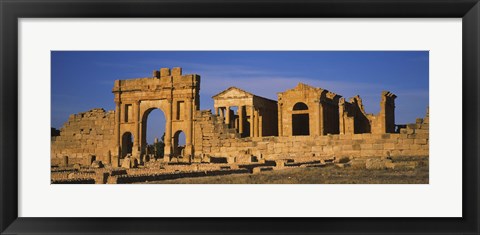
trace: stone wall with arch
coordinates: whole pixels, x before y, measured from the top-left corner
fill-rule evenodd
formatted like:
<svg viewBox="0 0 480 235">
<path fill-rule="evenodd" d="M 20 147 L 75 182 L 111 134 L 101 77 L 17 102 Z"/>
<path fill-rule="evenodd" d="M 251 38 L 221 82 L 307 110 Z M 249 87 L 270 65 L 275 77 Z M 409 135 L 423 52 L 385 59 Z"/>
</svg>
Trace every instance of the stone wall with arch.
<svg viewBox="0 0 480 235">
<path fill-rule="evenodd" d="M 152 77 L 123 80 L 116 80 L 112 92 L 114 93 L 116 106 L 115 114 L 116 152 L 119 156 L 122 151 L 121 146 L 120 133 L 127 131 L 131 131 L 134 135 L 141 137 L 134 139 L 132 157 L 139 158 L 146 150 L 146 139 L 145 134 L 146 130 L 144 122 L 151 109 L 160 109 L 164 113 L 166 121 L 165 128 L 165 145 L 164 154 L 167 161 L 173 153 L 173 134 L 179 130 L 184 130 L 186 137 L 186 144 L 184 153 L 187 155 L 193 155 L 193 121 L 194 111 L 199 110 L 199 100 L 200 76 L 195 74 L 187 75 L 182 75 L 182 68 L 161 68 L 163 69 L 153 71 Z"/>
</svg>

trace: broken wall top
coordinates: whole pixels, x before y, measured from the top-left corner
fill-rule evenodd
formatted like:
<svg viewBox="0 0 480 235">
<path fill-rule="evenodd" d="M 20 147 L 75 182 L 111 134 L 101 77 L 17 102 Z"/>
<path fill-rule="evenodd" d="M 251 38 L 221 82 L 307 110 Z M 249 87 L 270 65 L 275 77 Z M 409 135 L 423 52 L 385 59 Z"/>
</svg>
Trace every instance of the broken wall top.
<svg viewBox="0 0 480 235">
<path fill-rule="evenodd" d="M 123 80 L 115 80 L 113 89 L 112 90 L 113 93 L 124 91 L 138 91 L 157 90 L 177 88 L 191 88 L 195 87 L 199 90 L 200 79 L 200 75 L 194 74 L 182 75 L 182 68 L 174 68 L 171 70 L 168 68 L 163 68 L 158 71 L 157 70 L 153 71 L 153 76 L 148 78 L 138 78 Z"/>
<path fill-rule="evenodd" d="M 279 92 L 277 93 L 279 102 L 282 102 L 284 97 L 295 97 L 300 96 L 304 98 L 316 99 L 314 100 L 316 101 L 321 101 L 319 100 L 328 101 L 332 101 L 338 103 L 339 100 L 342 96 L 335 93 L 329 91 L 325 89 L 321 88 L 314 87 L 303 83 L 298 83 L 298 85 L 292 89 L 287 90 L 283 92 Z"/>
</svg>

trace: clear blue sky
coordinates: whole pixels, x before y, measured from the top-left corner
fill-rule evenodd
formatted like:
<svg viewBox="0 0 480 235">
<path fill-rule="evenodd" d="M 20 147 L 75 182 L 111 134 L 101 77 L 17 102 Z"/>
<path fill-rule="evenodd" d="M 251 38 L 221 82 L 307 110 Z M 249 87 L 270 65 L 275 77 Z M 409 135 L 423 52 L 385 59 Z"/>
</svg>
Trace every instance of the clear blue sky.
<svg viewBox="0 0 480 235">
<path fill-rule="evenodd" d="M 414 123 L 416 117 L 424 117 L 429 101 L 429 51 L 388 51 L 376 52 L 354 51 L 150 51 L 53 51 L 51 55 L 52 89 L 52 127 L 59 128 L 67 121 L 70 114 L 87 111 L 93 108 L 102 108 L 112 111 L 115 107 L 112 91 L 114 80 L 150 77 L 153 70 L 165 67 L 182 67 L 184 74 L 201 74 L 200 109 L 213 109 L 212 96 L 231 86 L 236 86 L 257 95 L 277 100 L 276 93 L 291 89 L 299 82 L 326 89 L 348 98 L 358 94 L 363 99 L 365 108 L 368 113 L 378 113 L 381 90 L 388 90 L 397 95 L 396 104 L 396 124 Z M 162 134 L 164 118 L 162 112 L 149 115 L 149 127 Z M 147 139 L 150 144 L 155 136 L 162 136 L 149 131 Z"/>
</svg>

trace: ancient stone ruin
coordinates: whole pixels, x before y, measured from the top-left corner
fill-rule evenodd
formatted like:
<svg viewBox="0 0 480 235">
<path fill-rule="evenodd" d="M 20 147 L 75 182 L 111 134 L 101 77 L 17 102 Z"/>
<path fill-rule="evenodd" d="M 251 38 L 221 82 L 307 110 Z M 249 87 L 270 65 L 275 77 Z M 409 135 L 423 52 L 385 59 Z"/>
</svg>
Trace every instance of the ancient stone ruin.
<svg viewBox="0 0 480 235">
<path fill-rule="evenodd" d="M 52 183 L 121 183 L 215 174 L 255 172 L 305 164 L 324 164 L 345 159 L 358 161 L 367 168 L 372 158 L 380 159 L 381 167 L 393 166 L 391 162 L 381 160 L 394 156 L 424 157 L 429 155 L 429 124 L 428 109 L 426 116 L 411 124 L 399 125 L 395 123 L 395 95 L 387 90 L 380 94 L 380 112 L 376 115 L 366 113 L 361 99 L 358 95 L 347 100 L 340 95 L 327 90 L 300 83 L 294 88 L 278 93 L 278 101 L 261 97 L 236 87 L 231 87 L 213 96 L 215 110 L 200 110 L 200 76 L 195 74 L 184 75 L 181 68 L 164 68 L 153 72 L 151 77 L 115 81 L 112 90 L 116 107 L 114 111 L 107 111 L 98 108 L 78 114 L 72 114 L 60 130 L 52 129 L 51 145 Z M 153 154 L 158 151 L 149 149 L 146 137 L 148 114 L 155 109 L 160 109 L 166 118 L 163 152 L 162 156 Z M 186 134 L 185 146 L 179 146 L 179 132 Z"/>
</svg>

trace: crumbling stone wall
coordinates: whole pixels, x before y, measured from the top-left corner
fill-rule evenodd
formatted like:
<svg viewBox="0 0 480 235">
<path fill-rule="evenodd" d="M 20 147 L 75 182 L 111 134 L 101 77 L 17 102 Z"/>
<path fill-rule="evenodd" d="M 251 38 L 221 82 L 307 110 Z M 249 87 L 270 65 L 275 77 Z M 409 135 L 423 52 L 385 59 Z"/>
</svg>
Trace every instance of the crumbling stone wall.
<svg viewBox="0 0 480 235">
<path fill-rule="evenodd" d="M 348 103 L 344 98 L 340 98 L 339 103 L 339 113 L 340 119 L 339 123 L 340 127 L 340 134 L 350 134 L 371 133 L 371 127 L 370 122 L 364 109 L 363 102 L 359 95 L 351 98 Z"/>
<path fill-rule="evenodd" d="M 204 138 L 198 138 L 195 146 L 203 146 L 196 151 L 198 157 L 210 156 L 211 157 L 225 157 L 229 159 L 229 162 L 246 162 L 251 161 L 252 157 L 259 159 L 271 160 L 290 159 L 298 160 L 307 159 L 314 157 L 321 158 L 340 158 L 347 157 L 351 158 L 401 156 L 429 156 L 428 114 L 425 119 L 418 119 L 416 124 L 409 124 L 398 133 L 385 133 L 381 134 L 371 133 L 316 136 L 265 137 L 247 138 L 238 138 L 233 134 L 229 135 L 228 130 L 223 130 L 216 134 L 217 129 L 210 127 L 206 128 L 203 134 Z M 210 120 L 204 119 L 205 127 L 211 125 L 206 123 L 219 122 L 213 114 Z M 208 113 L 204 113 L 204 118 L 208 118 Z"/>
<path fill-rule="evenodd" d="M 392 93 L 387 91 L 383 91 L 381 95 L 380 110 L 379 115 L 368 115 L 369 121 L 370 119 L 371 125 L 372 133 L 395 133 L 395 100 L 397 96 Z"/>
<path fill-rule="evenodd" d="M 97 108 L 86 112 L 70 115 L 69 119 L 60 130 L 59 135 L 51 137 L 51 152 L 52 162 L 63 158 L 63 156 L 68 156 L 70 162 L 81 162 L 75 159 L 86 159 L 93 154 L 97 160 L 101 160 L 105 162 L 109 162 L 108 153 L 114 153 L 115 148 L 114 135 L 115 115 L 114 111 L 107 111 Z"/>
<path fill-rule="evenodd" d="M 204 110 L 195 112 L 194 130 L 194 134 L 195 156 L 199 158 L 203 158 L 203 155 L 221 151 L 220 145 L 225 144 L 222 140 L 229 139 L 234 140 L 251 139 L 249 138 L 241 138 L 241 135 L 233 128 L 229 128 L 225 122 L 223 117 L 217 115 L 213 115 L 210 110 Z"/>
</svg>

